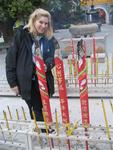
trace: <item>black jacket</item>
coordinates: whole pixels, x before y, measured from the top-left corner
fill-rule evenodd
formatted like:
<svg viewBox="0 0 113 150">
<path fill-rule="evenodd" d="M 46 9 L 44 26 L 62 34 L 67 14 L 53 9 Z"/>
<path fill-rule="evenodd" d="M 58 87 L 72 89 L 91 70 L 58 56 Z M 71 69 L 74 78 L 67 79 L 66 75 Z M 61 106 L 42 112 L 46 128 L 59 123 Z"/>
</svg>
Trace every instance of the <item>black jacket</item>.
<svg viewBox="0 0 113 150">
<path fill-rule="evenodd" d="M 8 51 L 6 58 L 6 76 L 10 87 L 13 87 L 17 85 L 19 87 L 20 93 L 23 99 L 28 100 L 31 98 L 31 86 L 33 71 L 32 51 L 32 48 L 33 40 L 30 33 L 29 33 L 27 29 L 23 29 L 23 27 L 20 27 L 17 31 L 14 37 L 14 40 L 11 47 Z M 46 75 L 49 91 L 49 93 L 51 96 L 54 92 L 54 80 L 53 76 L 51 72 L 51 68 L 54 67 L 54 57 L 56 41 L 54 37 L 49 40 L 46 38 L 44 37 L 40 40 L 42 40 L 44 46 L 43 47 L 43 59 L 47 66 L 48 67 Z M 49 64 L 52 64 L 52 67 L 50 67 L 51 65 Z"/>
</svg>

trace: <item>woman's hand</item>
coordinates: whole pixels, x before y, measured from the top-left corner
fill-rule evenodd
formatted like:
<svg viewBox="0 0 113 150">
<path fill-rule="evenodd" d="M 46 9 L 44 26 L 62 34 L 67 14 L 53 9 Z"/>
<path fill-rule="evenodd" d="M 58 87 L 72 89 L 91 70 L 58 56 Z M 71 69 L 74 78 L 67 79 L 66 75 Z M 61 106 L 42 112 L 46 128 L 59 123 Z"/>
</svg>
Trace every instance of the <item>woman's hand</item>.
<svg viewBox="0 0 113 150">
<path fill-rule="evenodd" d="M 17 97 L 19 94 L 19 90 L 18 86 L 14 86 L 16 87 L 11 88 L 12 90 L 16 95 Z"/>
</svg>

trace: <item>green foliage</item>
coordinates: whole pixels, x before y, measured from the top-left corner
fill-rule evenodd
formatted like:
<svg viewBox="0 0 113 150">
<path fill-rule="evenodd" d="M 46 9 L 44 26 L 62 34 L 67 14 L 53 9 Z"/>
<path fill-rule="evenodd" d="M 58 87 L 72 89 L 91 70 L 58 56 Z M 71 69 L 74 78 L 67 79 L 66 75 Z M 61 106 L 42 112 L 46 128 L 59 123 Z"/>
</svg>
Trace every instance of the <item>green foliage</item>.
<svg viewBox="0 0 113 150">
<path fill-rule="evenodd" d="M 46 2 L 42 4 L 42 6 L 51 12 L 54 23 L 55 28 L 68 28 L 70 24 L 72 24 L 78 21 L 76 20 L 79 20 L 79 23 L 83 18 L 83 13 L 84 13 L 81 8 L 80 5 L 80 0 L 46 0 Z"/>
<path fill-rule="evenodd" d="M 23 19 L 28 17 L 29 15 L 32 11 L 33 10 L 38 6 L 40 6 L 41 2 L 41 0 L 5 0 L 1 0 L 0 5 L 0 20 L 1 22 L 5 22 L 7 20 L 11 19 L 16 20 L 18 17 L 18 19 L 21 18 Z M 43 1 L 45 0 L 42 0 Z"/>
<path fill-rule="evenodd" d="M 0 0 L 0 22 L 6 22 L 8 20 L 12 20 L 16 21 L 18 19 L 24 19 L 28 18 L 29 14 L 36 8 L 40 7 L 44 8 L 48 10 L 52 13 L 53 17 L 59 17 L 63 19 L 69 17 L 71 17 L 71 13 L 76 11 L 77 15 L 79 12 L 80 14 L 82 13 L 79 6 L 80 2 L 79 0 Z M 77 7 L 79 8 L 76 8 Z"/>
<path fill-rule="evenodd" d="M 18 0 L 20 1 L 16 0 L 14 0 L 10 3 L 12 4 L 9 4 L 8 10 L 10 17 L 14 18 L 18 18 L 25 17 L 26 18 L 32 10 L 33 9 L 33 5 L 32 5 L 31 1 L 25 0 Z"/>
<path fill-rule="evenodd" d="M 45 0 L 43 4 L 42 2 L 42 7 L 50 11 L 50 12 L 54 12 L 58 10 L 59 12 L 61 10 L 62 4 L 61 0 L 54 0 L 56 1 L 52 0 Z"/>
<path fill-rule="evenodd" d="M 40 7 L 42 1 L 44 2 L 44 0 L 4 0 L 0 0 L 0 31 L 4 33 L 2 34 L 6 37 L 5 38 L 7 42 L 10 38 L 11 35 L 12 37 L 13 31 L 13 26 L 16 20 L 23 20 L 23 21 L 27 20 L 27 19 L 32 11 L 33 10 L 36 8 Z"/>
<path fill-rule="evenodd" d="M 75 13 L 76 19 L 76 20 L 81 21 L 83 21 L 85 12 L 82 10 L 80 6 L 77 6 L 76 11 L 76 15 Z"/>
</svg>

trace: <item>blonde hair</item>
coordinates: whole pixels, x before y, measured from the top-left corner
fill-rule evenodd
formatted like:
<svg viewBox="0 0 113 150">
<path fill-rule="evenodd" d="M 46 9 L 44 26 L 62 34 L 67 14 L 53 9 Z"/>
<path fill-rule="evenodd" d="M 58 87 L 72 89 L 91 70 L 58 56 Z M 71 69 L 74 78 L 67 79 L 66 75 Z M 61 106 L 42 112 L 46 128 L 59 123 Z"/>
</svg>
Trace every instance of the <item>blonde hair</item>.
<svg viewBox="0 0 113 150">
<path fill-rule="evenodd" d="M 48 26 L 47 30 L 44 34 L 47 38 L 51 38 L 53 35 L 53 30 L 51 20 L 51 16 L 49 12 L 43 9 L 39 8 L 40 9 L 37 9 L 31 14 L 29 18 L 28 23 L 26 26 L 28 28 L 29 32 L 33 34 L 34 35 L 36 35 L 37 32 L 34 26 L 34 22 L 39 19 L 43 16 L 48 18 Z"/>
</svg>

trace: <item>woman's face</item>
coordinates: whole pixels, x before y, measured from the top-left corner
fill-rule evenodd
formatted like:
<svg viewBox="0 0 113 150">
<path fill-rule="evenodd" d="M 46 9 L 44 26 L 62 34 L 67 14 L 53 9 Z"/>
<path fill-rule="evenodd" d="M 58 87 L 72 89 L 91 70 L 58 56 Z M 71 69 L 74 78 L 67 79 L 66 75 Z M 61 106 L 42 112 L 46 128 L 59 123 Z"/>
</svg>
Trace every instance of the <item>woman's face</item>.
<svg viewBox="0 0 113 150">
<path fill-rule="evenodd" d="M 43 16 L 41 18 L 35 21 L 34 25 L 38 34 L 42 34 L 43 33 L 47 30 L 48 26 L 48 18 Z"/>
</svg>

